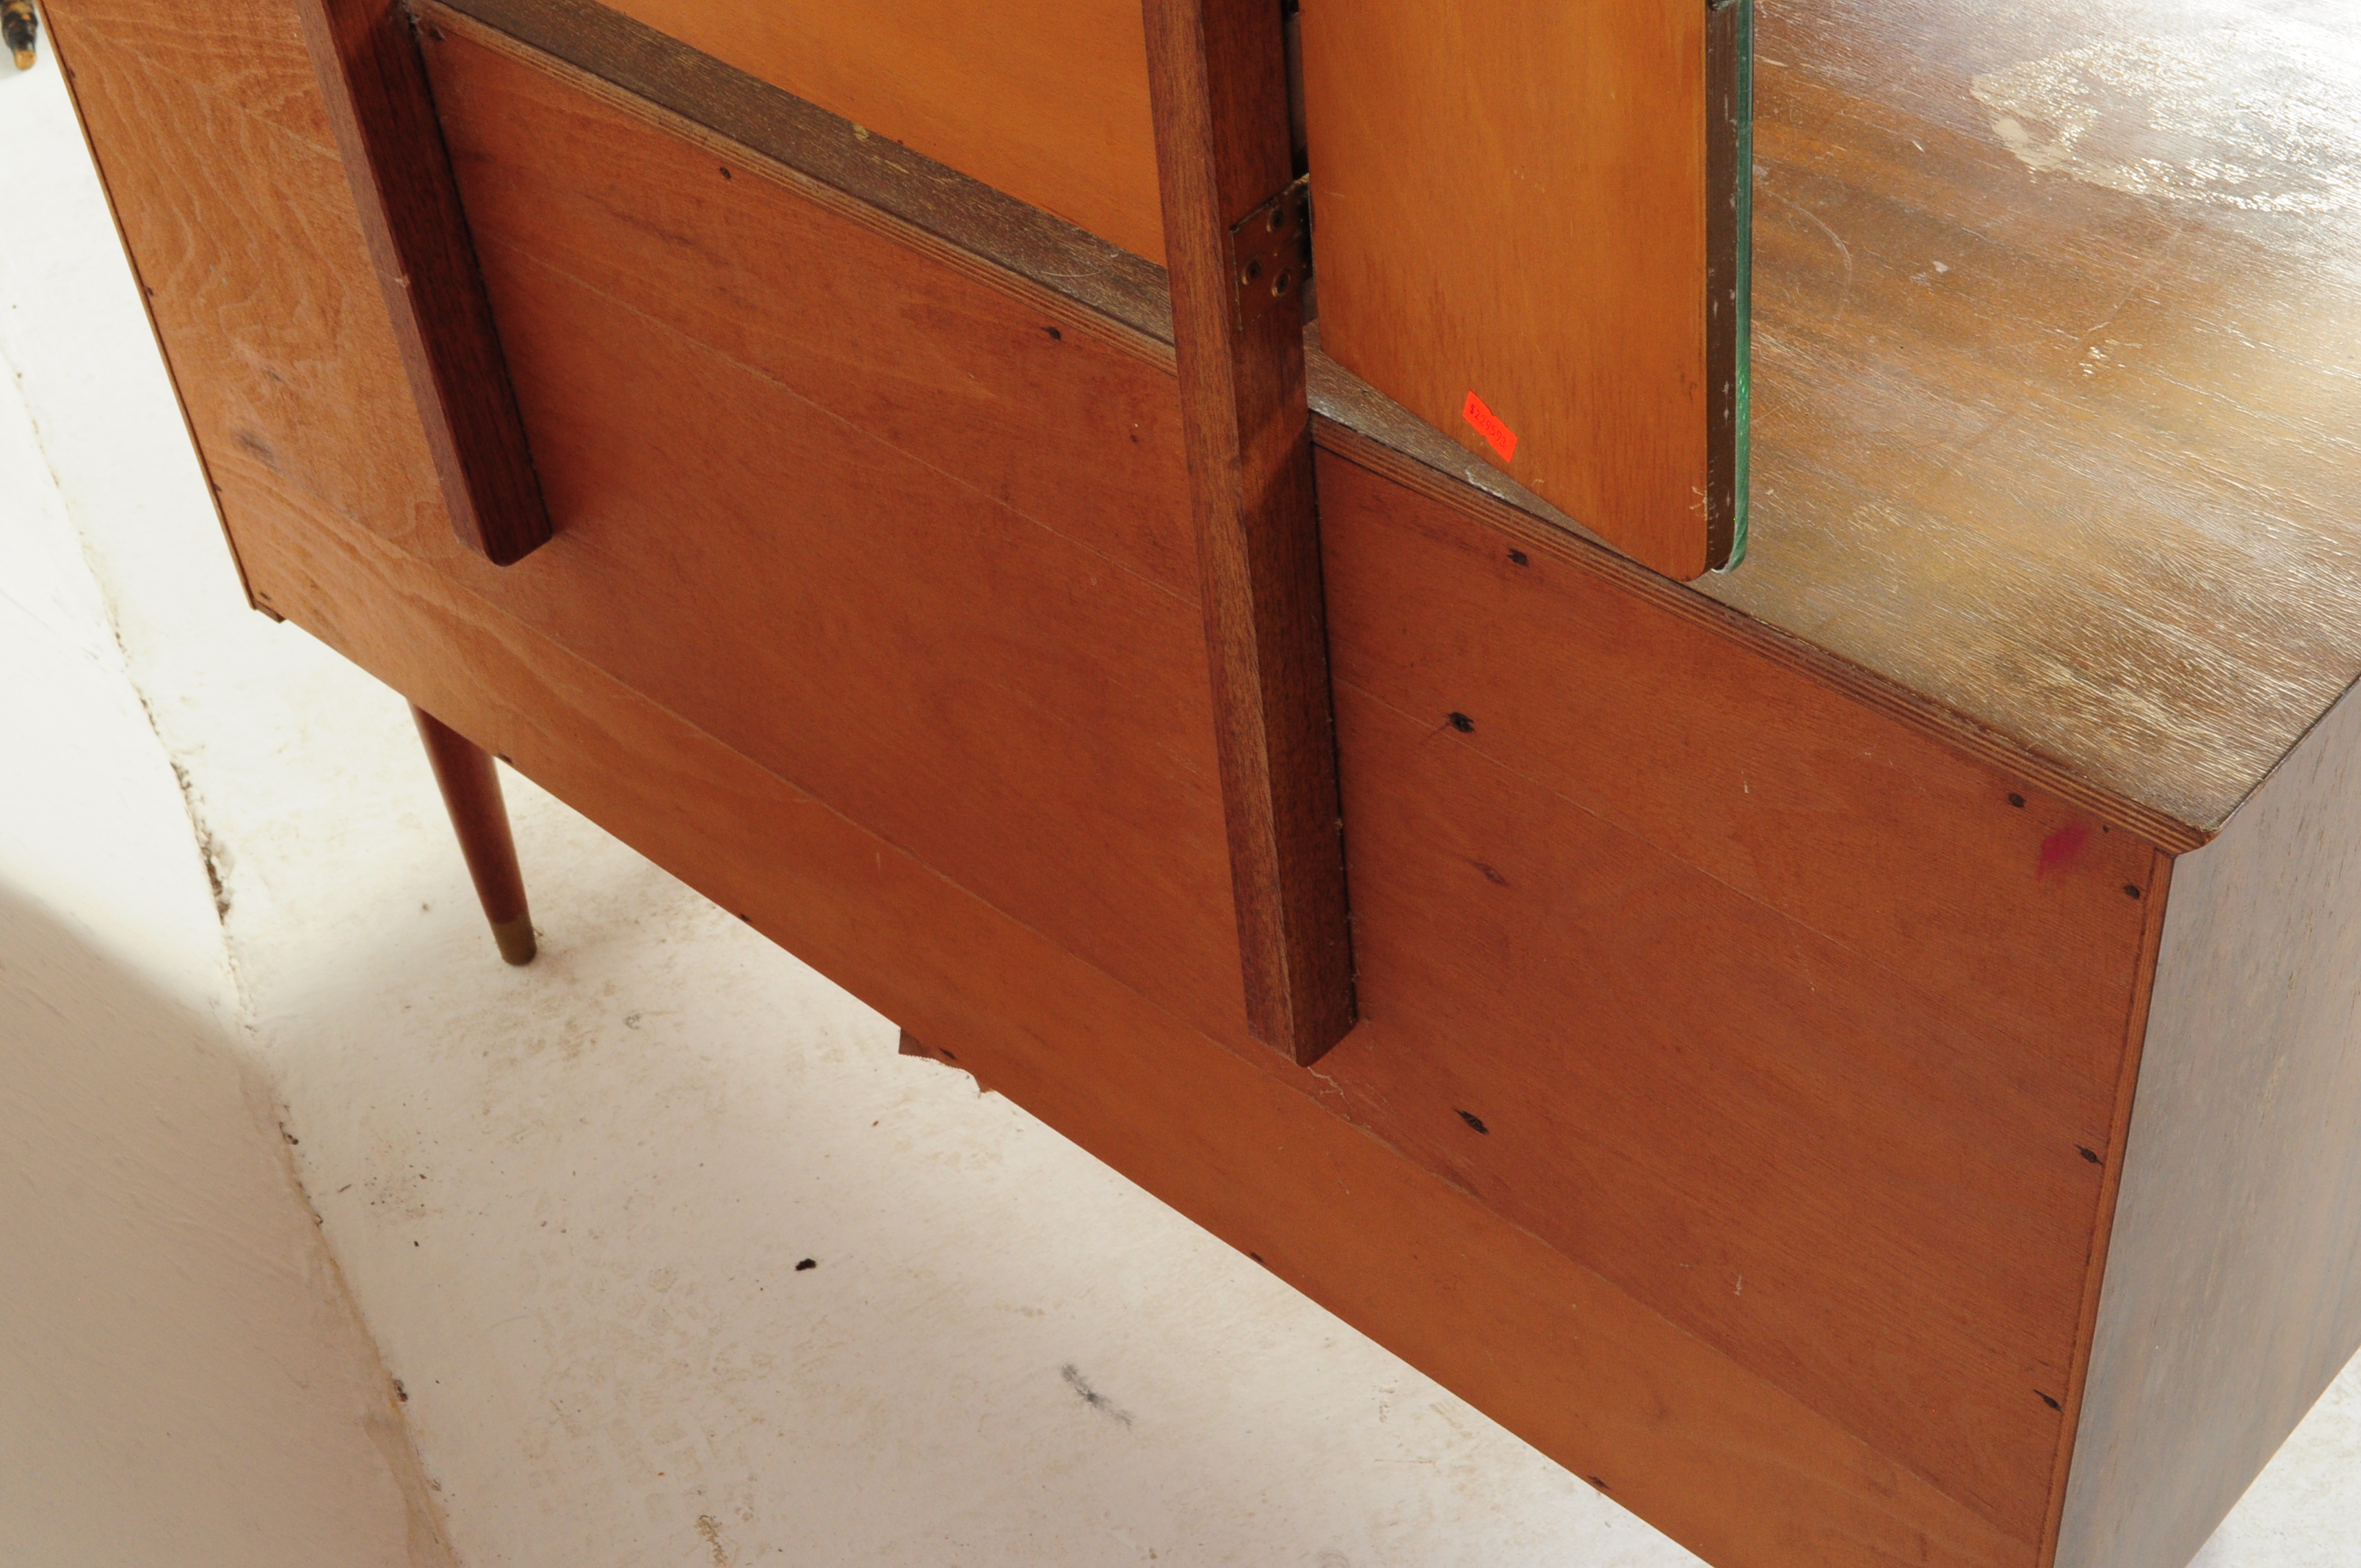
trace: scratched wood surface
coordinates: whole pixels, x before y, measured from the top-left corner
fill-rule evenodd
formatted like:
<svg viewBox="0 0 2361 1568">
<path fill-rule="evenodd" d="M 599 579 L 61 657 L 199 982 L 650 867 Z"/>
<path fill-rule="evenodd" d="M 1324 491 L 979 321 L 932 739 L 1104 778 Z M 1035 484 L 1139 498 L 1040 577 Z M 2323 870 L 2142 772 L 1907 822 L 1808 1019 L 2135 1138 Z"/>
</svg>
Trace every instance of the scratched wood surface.
<svg viewBox="0 0 2361 1568">
<path fill-rule="evenodd" d="M 2361 670 L 2361 488 L 2341 399 L 2361 349 L 2361 149 L 2351 136 L 2361 19 L 2331 4 L 2286 8 L 2231 0 L 2173 8 L 2026 0 L 1994 9 L 1934 0 L 1885 8 L 1842 0 L 1808 9 L 1773 0 L 1759 15 L 1755 508 L 1747 565 L 1694 588 L 1916 699 L 1966 744 L 2024 753 L 2016 767 L 2055 766 L 2058 787 L 2178 850 L 2202 841 Z M 920 220 L 989 255 L 996 235 L 1022 252 L 1005 258 L 1150 331 L 1170 334 L 1136 260 L 1006 219 L 979 202 L 961 222 Z M 1582 525 L 1313 355 L 1312 406 L 1422 464 L 1579 536 Z M 2222 106 L 2260 93 L 2294 139 L 2272 142 Z M 2245 158 L 2256 190 L 2207 187 L 2206 172 Z M 847 186 L 875 194 L 892 170 L 840 170 Z M 2225 62 L 2191 75 L 2189 50 L 2217 46 Z M 2045 94 L 2065 124 L 2044 133 L 2032 103 Z M 2092 332 L 2120 313 L 2139 330 Z"/>
<path fill-rule="evenodd" d="M 1759 19 L 1754 509 L 1747 565 L 1697 587 L 2057 761 L 2082 779 L 2210 834 L 2361 670 L 2361 488 L 2343 409 L 2361 348 L 2360 16 L 2334 1 L 2192 0 L 2165 7 L 2139 0 L 1764 1 Z M 1102 122 L 1128 120 L 1129 229 L 984 168 L 953 138 L 907 140 L 1149 256 L 1159 256 L 1144 72 L 1133 104 Z M 673 0 L 660 24 L 796 88 L 726 34 L 757 25 Z M 1126 75 L 1118 69 L 1048 92 L 1097 94 Z M 1543 517 L 1554 510 L 1494 477 L 1475 476 Z M 1110 14 L 1076 29 L 1090 40 L 1137 17 Z"/>
<path fill-rule="evenodd" d="M 2215 829 L 2361 670 L 2361 448 L 2349 411 L 2361 360 L 2361 9 L 2332 0 L 1768 0 L 1758 61 L 1754 505 L 1750 560 L 1703 591 L 1884 674 L 2201 830 Z"/>
</svg>

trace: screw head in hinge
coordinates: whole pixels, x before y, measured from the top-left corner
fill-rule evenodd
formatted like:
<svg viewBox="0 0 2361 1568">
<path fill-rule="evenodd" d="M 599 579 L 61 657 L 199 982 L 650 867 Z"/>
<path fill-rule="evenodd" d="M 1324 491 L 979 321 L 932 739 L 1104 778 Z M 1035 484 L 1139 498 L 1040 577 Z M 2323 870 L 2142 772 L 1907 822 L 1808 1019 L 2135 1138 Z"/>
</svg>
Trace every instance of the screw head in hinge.
<svg viewBox="0 0 2361 1568">
<path fill-rule="evenodd" d="M 37 62 L 36 42 L 38 26 L 38 20 L 31 0 L 0 0 L 0 40 L 4 40 L 12 56 L 15 68 L 19 71 L 30 70 Z"/>
<path fill-rule="evenodd" d="M 1235 283 L 1235 324 L 1241 332 L 1298 294 L 1312 269 L 1308 178 L 1300 178 L 1241 219 L 1230 231 L 1230 252 Z"/>
</svg>

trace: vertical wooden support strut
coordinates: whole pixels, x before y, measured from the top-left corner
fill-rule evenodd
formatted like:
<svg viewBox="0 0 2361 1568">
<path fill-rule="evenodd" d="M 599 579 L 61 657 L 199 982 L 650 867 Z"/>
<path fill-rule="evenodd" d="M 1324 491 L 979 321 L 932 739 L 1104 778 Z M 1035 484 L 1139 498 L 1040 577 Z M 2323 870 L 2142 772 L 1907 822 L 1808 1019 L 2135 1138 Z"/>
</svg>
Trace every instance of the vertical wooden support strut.
<svg viewBox="0 0 2361 1568">
<path fill-rule="evenodd" d="M 414 705 L 411 708 L 478 894 L 502 958 L 512 966 L 529 963 L 538 948 L 498 774 L 491 755 Z"/>
<path fill-rule="evenodd" d="M 1258 266 L 1252 286 L 1266 296 L 1246 303 L 1232 239 L 1245 219 L 1278 215 L 1293 176 L 1280 0 L 1142 0 L 1187 452 L 1248 1024 L 1257 1036 L 1300 1064 L 1313 1061 L 1352 1028 L 1355 1008 L 1302 341 L 1301 280 Z"/>
<path fill-rule="evenodd" d="M 398 0 L 295 0 L 297 9 L 438 475 L 454 531 L 463 543 L 500 565 L 514 563 L 551 537 L 551 529 L 408 11 Z"/>
</svg>

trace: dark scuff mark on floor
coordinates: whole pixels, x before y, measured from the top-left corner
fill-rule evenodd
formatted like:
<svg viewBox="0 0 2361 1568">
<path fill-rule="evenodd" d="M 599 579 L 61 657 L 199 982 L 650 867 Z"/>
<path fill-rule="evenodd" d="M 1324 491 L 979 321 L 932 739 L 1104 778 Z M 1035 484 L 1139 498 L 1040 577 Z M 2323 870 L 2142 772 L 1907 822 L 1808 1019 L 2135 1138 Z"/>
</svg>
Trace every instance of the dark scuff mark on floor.
<svg viewBox="0 0 2361 1568">
<path fill-rule="evenodd" d="M 1061 1378 L 1073 1388 L 1085 1404 L 1127 1428 L 1133 1424 L 1134 1419 L 1131 1413 L 1115 1405 L 1104 1395 L 1095 1390 L 1075 1365 L 1069 1363 L 1060 1367 Z"/>
<path fill-rule="evenodd" d="M 721 1536 L 719 1519 L 711 1515 L 699 1515 L 697 1520 L 696 1530 L 709 1550 L 712 1561 L 717 1568 L 730 1568 L 730 1558 Z"/>
<path fill-rule="evenodd" d="M 176 758 L 169 762 L 178 784 L 209 883 L 218 919 L 225 922 L 231 907 L 225 880 L 227 853 L 211 830 L 190 773 Z"/>
</svg>

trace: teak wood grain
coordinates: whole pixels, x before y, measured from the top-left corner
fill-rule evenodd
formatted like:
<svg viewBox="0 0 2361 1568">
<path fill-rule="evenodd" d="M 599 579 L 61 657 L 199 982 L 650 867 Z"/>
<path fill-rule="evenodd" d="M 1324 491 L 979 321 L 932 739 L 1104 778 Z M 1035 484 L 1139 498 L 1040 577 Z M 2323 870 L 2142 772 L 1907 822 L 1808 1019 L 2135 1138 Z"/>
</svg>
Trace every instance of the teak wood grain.
<svg viewBox="0 0 2361 1568">
<path fill-rule="evenodd" d="M 1323 421 L 1321 439 L 1401 483 L 1431 482 L 1425 492 L 1455 513 L 1472 510 L 1486 529 L 1455 549 L 1414 527 L 1395 527 L 1383 598 L 1329 587 L 1334 612 L 1361 627 L 1342 631 L 1340 676 L 1408 694 L 1404 706 L 1446 711 L 1492 689 L 1549 728 L 1531 741 L 1494 722 L 1470 741 L 1523 767 L 1563 770 L 1566 786 L 1620 825 L 1747 893 L 1897 967 L 1919 970 L 1948 998 L 2028 1037 L 2064 1023 L 2078 1038 L 2114 1014 L 2114 1002 L 2094 998 L 2081 978 L 2116 937 L 2069 938 L 2072 929 L 2103 932 L 2134 913 L 2116 902 L 2143 863 L 2090 798 L 2037 759 L 1987 745 L 1987 767 L 1964 766 L 1956 751 L 1977 737 L 1888 706 L 1884 723 L 1858 672 L 1764 637 L 1761 628 L 1587 549 L 1569 549 L 1564 534 Z M 1016 314 L 983 340 L 1000 370 L 983 376 L 984 357 L 951 356 L 944 375 L 912 381 L 908 368 L 944 353 L 895 352 L 891 376 L 860 368 L 847 308 L 859 296 L 820 279 L 822 309 L 803 311 L 794 296 L 773 302 L 791 333 L 734 308 L 731 266 L 681 258 L 665 236 L 713 221 L 694 155 L 662 141 L 617 140 L 624 162 L 587 203 L 541 189 L 522 169 L 497 187 L 501 203 L 530 203 L 509 221 L 604 293 L 632 288 L 632 276 L 690 267 L 697 288 L 642 290 L 652 311 L 708 337 L 812 356 L 795 381 L 937 466 L 987 464 L 984 488 L 1091 539 L 1175 592 L 1193 590 L 1177 488 L 1177 409 L 1158 375 L 1079 359 Z M 837 149 L 771 122 L 708 80 L 687 91 L 694 57 L 639 74 L 652 90 L 672 93 L 668 113 L 577 71 L 578 90 L 665 126 L 673 135 L 742 158 L 751 145 L 772 148 L 771 158 L 817 158 Z M 2059 918 L 1994 924 L 1957 957 L 1954 885 L 2023 876 L 2075 829 L 2098 859 L 2093 876 L 2037 880 L 2077 903 Z M 877 172 L 831 166 L 831 176 L 954 233 L 964 246 L 1005 245 L 1008 230 L 977 209 L 939 204 L 957 184 L 946 170 L 921 171 L 914 193 L 857 185 Z M 1082 453 L 1127 442 L 1147 469 L 1088 461 L 1054 473 L 1021 461 L 1014 442 L 1040 422 L 1072 432 Z M 1464 661 L 1445 673 L 1399 649 L 1389 618 L 1419 614 L 1492 627 L 1486 638 L 1455 637 Z M 1921 842 L 1923 875 L 1864 886 L 1851 866 L 1887 836 Z M 1038 264 L 1045 277 L 1095 281 L 1090 257 L 1045 254 L 1038 245 L 1015 246 L 1011 266 Z M 569 47 L 563 7 L 480 7 L 504 22 L 531 18 L 547 46 Z M 599 210 L 641 185 L 657 232 L 622 233 Z M 1104 340 L 1170 376 L 1170 357 L 1142 332 L 1105 331 Z M 769 164 L 813 203 L 835 203 L 851 222 L 865 209 L 791 169 Z M 796 250 L 733 239 L 741 268 L 784 271 Z M 880 253 L 844 230 L 813 230 L 806 242 L 846 249 L 862 264 Z M 1091 319 L 1045 290 L 1030 302 L 1074 332 Z M 759 227 L 785 234 L 804 209 L 795 202 L 764 205 Z M 927 320 L 950 309 L 937 291 L 884 313 Z M 891 417 L 897 398 L 931 399 L 929 418 Z M 596 8 L 580 7 L 571 47 L 581 48 Z M 936 247 L 944 267 L 974 266 L 973 254 Z M 620 48 L 603 29 L 587 35 L 599 50 Z M 718 138 L 711 127 L 732 124 L 745 143 Z M 1620 681 L 1600 682 L 1594 672 L 1628 663 Z M 1976 835 L 1951 835 L 1948 825 L 1979 821 Z M 2034 778 L 2029 794 L 1994 780 Z"/>
<path fill-rule="evenodd" d="M 206 187 L 220 223 L 150 192 L 218 102 L 145 63 L 127 0 L 80 88 L 137 256 L 258 593 L 610 822 L 902 1019 L 1136 1174 L 1723 1562 L 2034 1562 L 2071 1387 L 2095 1231 L 2120 1110 L 2121 1041 L 2142 938 L 2144 846 L 1767 641 L 1743 620 L 1652 598 L 1610 557 L 1463 488 L 1444 497 L 1323 457 L 1336 512 L 1326 539 L 1368 942 L 1369 1019 L 1311 1076 L 1244 1040 L 1203 679 L 1173 673 L 1201 645 L 1169 351 L 718 137 L 438 10 L 436 80 L 532 422 L 567 527 L 528 563 L 496 573 L 447 540 L 389 337 L 352 332 L 337 309 L 240 315 L 260 269 L 276 298 L 341 302 L 366 264 L 332 159 L 262 136 Z M 2027 1036 L 1974 993 L 2013 960 L 2124 1003 Z M 1487 617 L 1598 627 L 1599 679 L 1566 684 L 1485 632 Z M 360 497 L 284 458 L 322 422 L 377 441 L 380 471 L 411 484 Z M 252 405 L 247 364 L 353 359 L 310 403 Z M 759 626 L 728 652 L 778 672 L 714 693 L 704 636 Z M 661 410 L 666 444 L 712 455 L 693 486 L 640 447 L 640 409 Z M 1403 1225 L 1470 1239 L 1440 1282 Z M 992 835 L 1075 810 L 1047 856 Z M 887 866 L 926 894 L 881 935 Z M 841 825 L 837 851 L 785 834 L 788 820 Z M 1304 1176 L 1345 1153 L 1356 1201 Z M 1686 804 L 1615 749 L 1666 759 Z M 1017 440 L 1071 460 L 1009 464 Z M 1844 826 L 1839 853 L 1795 824 Z M 1022 932 L 1022 962 L 981 931 Z"/>
<path fill-rule="evenodd" d="M 512 565 L 549 539 L 550 525 L 408 15 L 398 0 L 296 0 L 295 6 L 391 323 L 441 483 L 451 524 L 460 540 L 498 565 Z"/>
<path fill-rule="evenodd" d="M 1643 564 L 1682 580 L 1722 564 L 1732 549 L 1731 424 L 1712 411 L 1733 385 L 1708 373 L 1708 6 L 1704 0 L 1623 0 L 1620 4 L 1537 5 L 1513 0 L 1304 0 L 1302 47 L 1323 345 L 1340 363 Z M 1513 444 L 1488 437 L 1467 411 L 1474 397 L 1514 435 Z M 1735 322 L 1724 312 L 1713 321 L 1734 339 Z"/>
<path fill-rule="evenodd" d="M 2258 166 L 2285 190 L 2208 191 L 2187 183 L 2206 170 L 2255 165 L 2237 120 L 2209 109 L 2257 91 L 2302 116 L 2351 86 L 2334 68 L 2361 19 L 2341 13 L 2290 21 L 2252 0 L 2180 13 L 2034 0 L 1999 9 L 1945 0 L 1867 7 L 1767 7 L 1761 18 L 1754 515 L 1746 568 L 1700 581 L 1701 591 L 1916 694 L 1971 738 L 1976 729 L 2065 773 L 2090 801 L 2116 797 L 2151 817 L 2142 830 L 2179 850 L 2203 841 L 2361 670 L 2361 579 L 2346 569 L 2361 531 L 2339 411 L 2356 309 L 2350 178 L 2361 157 L 2337 140 L 2307 170 L 2282 147 Z M 2125 156 L 2030 168 L 1996 128 L 2008 113 L 1976 97 L 2048 73 L 2073 95 L 2097 92 L 2120 56 L 2136 95 L 2202 80 L 2210 95 L 2150 125 L 2131 99 L 2107 110 L 2097 133 Z M 1145 253 L 1160 247 L 1143 63 L 1132 86 L 1130 153 Z M 2137 62 L 2203 48 L 2210 28 L 2233 44 L 2212 71 L 2138 74 Z M 1471 483 L 1496 486 L 1535 517 L 1571 521 L 1455 445 Z M 1075 94 L 1121 76 L 1079 42 L 1106 23 L 1076 19 Z M 2105 171 L 2154 156 L 2180 184 L 2121 190 Z M 2082 341 L 2121 300 L 2133 329 Z M 158 60 L 192 60 L 204 39 L 158 45 Z M 316 98 L 279 89 L 269 101 L 317 115 Z M 255 104 L 255 68 L 221 60 Z M 2158 458 L 2202 442 L 2202 464 Z M 1115 4 L 1105 16 L 1128 29 L 1137 9 Z"/>
<path fill-rule="evenodd" d="M 123 0 L 85 0 L 64 18 L 78 95 L 256 592 L 531 769 L 1062 1126 L 1708 1554 L 1729 1563 L 1948 1561 L 2086 1563 L 2188 1541 L 2309 1398 L 2352 1332 L 2335 1264 L 2350 1230 L 2311 1179 L 2348 1094 L 2332 986 L 2346 933 L 2334 915 L 2343 729 L 2329 726 L 2174 883 L 2195 933 L 2165 945 L 2149 1059 L 2136 1055 L 2166 876 L 2089 784 L 1927 715 L 1767 629 L 1646 581 L 1566 534 L 1342 426 L 1323 426 L 1328 560 L 1369 1018 L 1314 1078 L 1244 1051 L 1207 977 L 1224 974 L 1221 924 L 1168 883 L 1134 929 L 1192 933 L 1206 961 L 1087 940 L 1095 872 L 1027 892 L 984 859 L 960 861 L 959 781 L 994 737 L 924 733 L 931 704 L 1058 704 L 1076 679 L 1045 644 L 999 665 L 995 687 L 890 686 L 815 635 L 816 681 L 866 729 L 798 750 L 758 704 L 675 712 L 688 686 L 631 636 L 564 619 L 657 560 L 708 593 L 734 582 L 713 555 L 650 556 L 619 514 L 605 555 L 567 536 L 515 571 L 496 574 L 452 544 L 335 159 L 305 129 L 302 97 L 240 61 L 239 101 L 189 61 L 181 28 Z M 782 450 L 711 478 L 755 511 L 791 493 L 816 533 L 851 521 L 816 504 L 855 481 L 813 460 L 858 427 L 906 512 L 970 491 L 989 501 L 883 549 L 895 564 L 994 530 L 997 506 L 1100 554 L 994 543 L 993 590 L 1063 615 L 1102 558 L 1169 593 L 1129 623 L 1190 646 L 1194 575 L 1178 509 L 1123 509 L 1126 464 L 1071 462 L 1044 478 L 985 461 L 1013 441 L 1145 444 L 1140 495 L 1172 488 L 1179 406 L 1164 346 L 686 124 L 513 52 L 451 68 L 458 109 L 514 121 L 475 144 L 470 209 L 516 225 L 501 321 L 527 323 L 551 418 L 579 425 L 566 468 L 650 515 L 659 474 L 607 454 L 595 384 L 680 387 L 677 446 L 710 439 L 736 398 L 781 416 Z M 1114 738 L 1200 761 L 1108 835 L 1170 844 L 1220 902 L 1207 718 Z M 727 563 L 754 595 L 808 572 L 867 596 L 871 628 L 952 605 L 852 553 L 807 562 L 795 531 Z M 2187 1269 L 2238 1287 L 2191 1319 L 2153 1386 L 2131 1354 Z M 1107 675 L 1152 682 L 1157 652 L 1109 620 L 1077 636 Z M 862 347 L 828 331 L 858 294 L 899 333 Z M 2282 1128 L 2247 1147 L 2203 1133 L 2216 1103 Z M 637 243 L 668 253 L 675 299 L 629 285 Z M 1722 962 L 1692 993 L 1644 981 L 1700 952 Z M 535 132 L 620 151 L 614 170 L 532 144 Z M 653 182 L 673 199 L 635 229 L 617 192 Z M 752 308 L 729 286 L 747 272 L 797 280 Z M 282 62 L 286 19 L 259 12 L 247 30 Z M 2263 1234 L 2304 1268 L 2238 1266 Z M 912 794 L 899 804 L 861 763 L 873 753 Z M 685 597 L 645 606 L 655 625 L 682 625 Z M 1059 484 L 1106 484 L 1090 504 L 1060 504 Z M 2281 910 L 2290 937 L 2238 914 Z M 892 837 L 856 818 L 898 810 Z"/>
<path fill-rule="evenodd" d="M 1525 617 L 1594 629 L 1565 653 L 1620 674 L 1647 666 L 1681 629 L 1599 588 L 1545 544 L 1496 533 L 1343 462 L 1323 460 L 1339 664 L 1340 718 L 1365 1016 L 1356 1047 L 1323 1066 L 1346 1111 L 1532 1230 L 1815 1404 L 2028 1536 L 2036 1536 L 2062 1427 L 2045 1399 L 2069 1400 L 2091 1238 L 2106 1197 L 2103 1153 L 2121 1114 L 2124 1013 L 2139 981 L 2138 958 L 2155 851 L 1939 755 L 1926 760 L 1919 812 L 1971 844 L 1938 868 L 1934 843 L 1875 823 L 1915 760 L 1839 698 L 1703 641 L 1655 702 L 1566 697 L 1542 669 L 1527 684 L 1504 674 L 1477 627 L 1518 648 Z M 1943 952 L 2031 936 L 2077 946 L 2052 992 L 2093 992 L 2073 1029 L 2027 1012 L 2012 1031 L 1960 1017 L 1975 988 Z M 1684 857 L 1734 868 L 1688 826 L 1723 820 L 1764 835 L 1766 864 L 1827 856 L 1828 883 L 1757 890 L 1810 921 L 1777 916 Z M 1892 884 L 1923 876 L 1932 895 L 1916 932 L 1827 937 L 1848 894 L 1894 909 Z M 1719 683 L 1735 707 L 1783 715 L 1775 726 L 1699 703 Z M 1616 824 L 1653 794 L 1653 841 Z M 1737 748 L 1726 772 L 1696 756 L 1721 741 Z M 1797 824 L 1852 823 L 1850 843 Z M 1581 763 L 1595 749 L 1626 777 Z"/>
<path fill-rule="evenodd" d="M 1248 287 L 1234 259 L 1233 231 L 1285 192 L 1294 178 L 1282 18 L 1267 0 L 1143 0 L 1183 435 L 1246 1012 L 1252 1034 L 1301 1066 L 1317 1060 L 1354 1026 L 1353 972 L 1305 375 L 1302 271 L 1281 265 L 1254 281 L 1255 309 L 1240 303 Z"/>
<path fill-rule="evenodd" d="M 445 555 L 477 587 L 672 708 L 855 816 L 1062 943 L 1242 1042 L 1246 1037 L 1180 433 L 1170 380 L 1071 321 L 1049 295 L 992 290 L 818 202 L 744 159 L 657 132 L 549 73 L 466 46 L 467 19 L 430 11 L 427 49 L 564 534 L 564 554 L 511 583 Z M 708 652 L 658 630 L 691 618 L 752 628 L 740 681 L 713 682 Z M 1126 455 L 1074 474 L 1039 462 L 1033 445 L 1046 422 L 1082 450 Z M 699 483 L 684 487 L 673 453 L 710 449 Z M 621 384 L 670 389 L 654 402 L 582 394 Z M 797 279 L 749 310 L 746 278 Z M 1033 597 L 1039 583 L 1062 585 L 1052 605 Z"/>
</svg>

